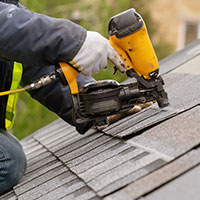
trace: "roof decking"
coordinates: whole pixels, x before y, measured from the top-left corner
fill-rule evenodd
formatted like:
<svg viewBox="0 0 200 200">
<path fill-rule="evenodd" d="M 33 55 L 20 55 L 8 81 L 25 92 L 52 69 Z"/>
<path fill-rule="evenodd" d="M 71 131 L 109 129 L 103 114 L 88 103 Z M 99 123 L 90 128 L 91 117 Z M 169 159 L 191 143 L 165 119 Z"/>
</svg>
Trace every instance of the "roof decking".
<svg viewBox="0 0 200 200">
<path fill-rule="evenodd" d="M 118 121 L 101 132 L 91 130 L 83 136 L 78 134 L 75 129 L 61 120 L 58 120 L 41 129 L 22 141 L 28 160 L 28 168 L 26 173 L 19 184 L 10 192 L 2 197 L 3 200 L 12 199 L 26 200 L 33 199 L 52 199 L 97 200 L 101 199 L 108 200 L 124 200 L 139 199 L 143 200 L 170 199 L 199 199 L 199 191 L 200 181 L 199 176 L 200 170 L 199 166 L 200 162 L 200 84 L 199 68 L 191 70 L 196 75 L 187 73 L 188 68 L 192 65 L 192 67 L 199 66 L 200 58 L 200 39 L 185 49 L 172 55 L 160 62 L 161 73 L 166 83 L 166 89 L 169 95 L 170 101 L 170 106 L 162 110 L 155 105 L 147 108 L 138 113 Z M 182 68 L 182 71 L 188 74 L 181 74 L 177 70 Z M 178 73 L 169 73 L 174 70 Z"/>
</svg>

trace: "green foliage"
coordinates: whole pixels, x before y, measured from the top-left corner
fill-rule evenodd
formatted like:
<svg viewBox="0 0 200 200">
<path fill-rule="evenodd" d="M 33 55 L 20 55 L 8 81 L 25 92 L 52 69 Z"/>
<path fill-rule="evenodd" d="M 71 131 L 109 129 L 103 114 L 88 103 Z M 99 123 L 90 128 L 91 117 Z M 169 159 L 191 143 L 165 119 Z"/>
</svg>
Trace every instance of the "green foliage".
<svg viewBox="0 0 200 200">
<path fill-rule="evenodd" d="M 122 11 L 126 10 L 130 8 L 135 8 L 142 16 L 147 26 L 148 32 L 152 38 L 159 26 L 159 25 L 152 20 L 151 13 L 148 7 L 148 3 L 152 0 L 83 0 L 61 0 L 57 1 L 53 0 L 21 0 L 20 2 L 26 7 L 33 11 L 44 14 L 54 17 L 59 17 L 66 18 L 72 20 L 86 28 L 88 30 L 93 30 L 99 32 L 103 35 L 108 38 L 108 24 L 110 17 L 115 15 Z M 30 133 L 49 123 L 57 118 L 57 116 L 45 108 L 34 100 L 31 99 L 29 95 L 24 93 L 20 95 L 20 96 L 17 108 L 17 115 L 16 122 L 12 131 L 20 139 L 26 136 Z M 113 72 L 112 64 L 110 62 L 108 69 L 102 71 L 98 74 L 93 76 L 96 79 L 114 79 L 120 82 L 127 78 L 125 75 L 118 72 L 114 77 Z M 159 58 L 165 57 L 173 51 L 173 46 L 163 41 L 156 44 L 154 44 L 158 57 Z"/>
<path fill-rule="evenodd" d="M 154 45 L 155 51 L 159 60 L 163 58 L 164 58 L 169 55 L 173 52 L 174 52 L 175 48 L 174 45 L 171 44 L 163 40 L 161 42 L 161 40 L 156 44 Z"/>
</svg>

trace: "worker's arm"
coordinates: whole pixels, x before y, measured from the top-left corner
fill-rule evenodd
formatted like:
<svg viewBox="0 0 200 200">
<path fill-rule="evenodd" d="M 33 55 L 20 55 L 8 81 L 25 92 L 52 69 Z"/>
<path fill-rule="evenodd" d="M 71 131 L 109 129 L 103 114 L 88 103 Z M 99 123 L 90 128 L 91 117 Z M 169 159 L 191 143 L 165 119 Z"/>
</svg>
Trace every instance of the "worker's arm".
<svg viewBox="0 0 200 200">
<path fill-rule="evenodd" d="M 70 90 L 69 86 L 63 85 L 59 80 L 55 80 L 54 82 L 46 86 L 39 89 L 35 90 L 29 92 L 31 96 L 45 106 L 50 110 L 57 114 L 58 116 L 68 123 L 76 127 L 76 129 L 79 133 L 84 134 L 90 127 L 91 129 L 92 124 L 91 122 L 87 123 L 79 124 L 75 124 L 72 119 L 72 103 Z M 23 84 L 25 85 L 29 84 L 44 75 L 49 74 L 53 74 L 55 70 L 54 71 L 54 66 L 35 67 L 25 66 L 24 64 L 24 71 L 22 79 Z M 80 73 L 79 74 L 77 78 L 77 82 L 79 89 L 83 87 L 87 83 L 95 81 L 92 77 L 86 77 Z"/>
<path fill-rule="evenodd" d="M 80 26 L 75 24 L 69 20 L 59 19 L 52 18 L 41 14 L 34 13 L 22 7 L 18 7 L 14 5 L 0 2 L 0 58 L 7 60 L 14 60 L 26 64 L 39 66 L 46 65 L 54 64 L 60 61 L 68 61 L 72 60 L 77 53 L 81 47 L 85 39 L 86 35 L 86 30 Z"/>
<path fill-rule="evenodd" d="M 61 61 L 67 62 L 71 62 L 81 70 L 84 75 L 89 75 L 107 67 L 107 60 L 110 59 L 113 63 L 121 72 L 125 72 L 125 67 L 120 57 L 105 38 L 96 32 L 88 32 L 80 26 L 75 24 L 69 20 L 52 18 L 47 16 L 31 12 L 27 9 L 20 6 L 20 7 L 13 5 L 0 2 L 0 59 L 16 61 L 32 66 L 36 65 L 37 66 L 53 65 Z"/>
</svg>

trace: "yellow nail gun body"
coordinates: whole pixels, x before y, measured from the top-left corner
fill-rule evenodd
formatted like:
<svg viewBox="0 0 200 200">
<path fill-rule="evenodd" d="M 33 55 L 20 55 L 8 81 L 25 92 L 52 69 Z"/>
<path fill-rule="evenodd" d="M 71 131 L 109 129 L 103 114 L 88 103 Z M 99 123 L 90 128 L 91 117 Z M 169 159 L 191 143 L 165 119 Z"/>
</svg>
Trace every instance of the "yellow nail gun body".
<svg viewBox="0 0 200 200">
<path fill-rule="evenodd" d="M 107 116 L 126 111 L 134 106 L 138 104 L 156 100 L 160 108 L 169 105 L 167 94 L 163 87 L 164 83 L 161 77 L 158 76 L 159 70 L 159 66 L 157 58 L 147 32 L 145 24 L 142 18 L 134 9 L 130 9 L 111 18 L 109 25 L 110 42 L 113 47 L 121 57 L 127 68 L 127 77 L 136 78 L 137 82 L 126 84 L 120 84 L 112 80 L 99 81 L 85 85 L 81 92 L 77 92 L 74 88 L 76 77 L 76 70 L 71 66 L 64 63 L 60 63 L 60 66 L 66 77 L 71 76 L 71 82 L 69 79 L 68 83 L 71 89 L 73 104 L 73 117 L 76 123 L 81 123 L 89 121 L 93 121 L 97 125 L 102 125 L 106 123 Z M 69 73 L 66 73 L 66 68 Z M 73 73 L 75 77 L 72 77 Z"/>
<path fill-rule="evenodd" d="M 142 76 L 146 79 L 151 79 L 155 72 L 157 73 L 159 67 L 157 57 L 155 53 L 149 37 L 147 31 L 144 21 L 138 13 L 136 13 L 134 9 L 129 9 L 131 10 L 126 11 L 115 16 L 110 20 L 109 27 L 110 42 L 113 47 L 118 53 L 121 57 L 128 69 L 128 71 L 132 69 L 140 76 Z"/>
</svg>

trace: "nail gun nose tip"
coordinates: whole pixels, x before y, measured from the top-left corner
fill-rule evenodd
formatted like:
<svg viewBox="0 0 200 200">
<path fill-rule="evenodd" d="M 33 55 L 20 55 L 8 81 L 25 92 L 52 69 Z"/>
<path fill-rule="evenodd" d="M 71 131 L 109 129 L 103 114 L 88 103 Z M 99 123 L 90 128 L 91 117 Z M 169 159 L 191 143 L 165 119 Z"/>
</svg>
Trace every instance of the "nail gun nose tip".
<svg viewBox="0 0 200 200">
<path fill-rule="evenodd" d="M 169 106 L 171 104 L 167 101 L 165 102 L 158 102 L 159 107 L 162 108 Z"/>
</svg>

